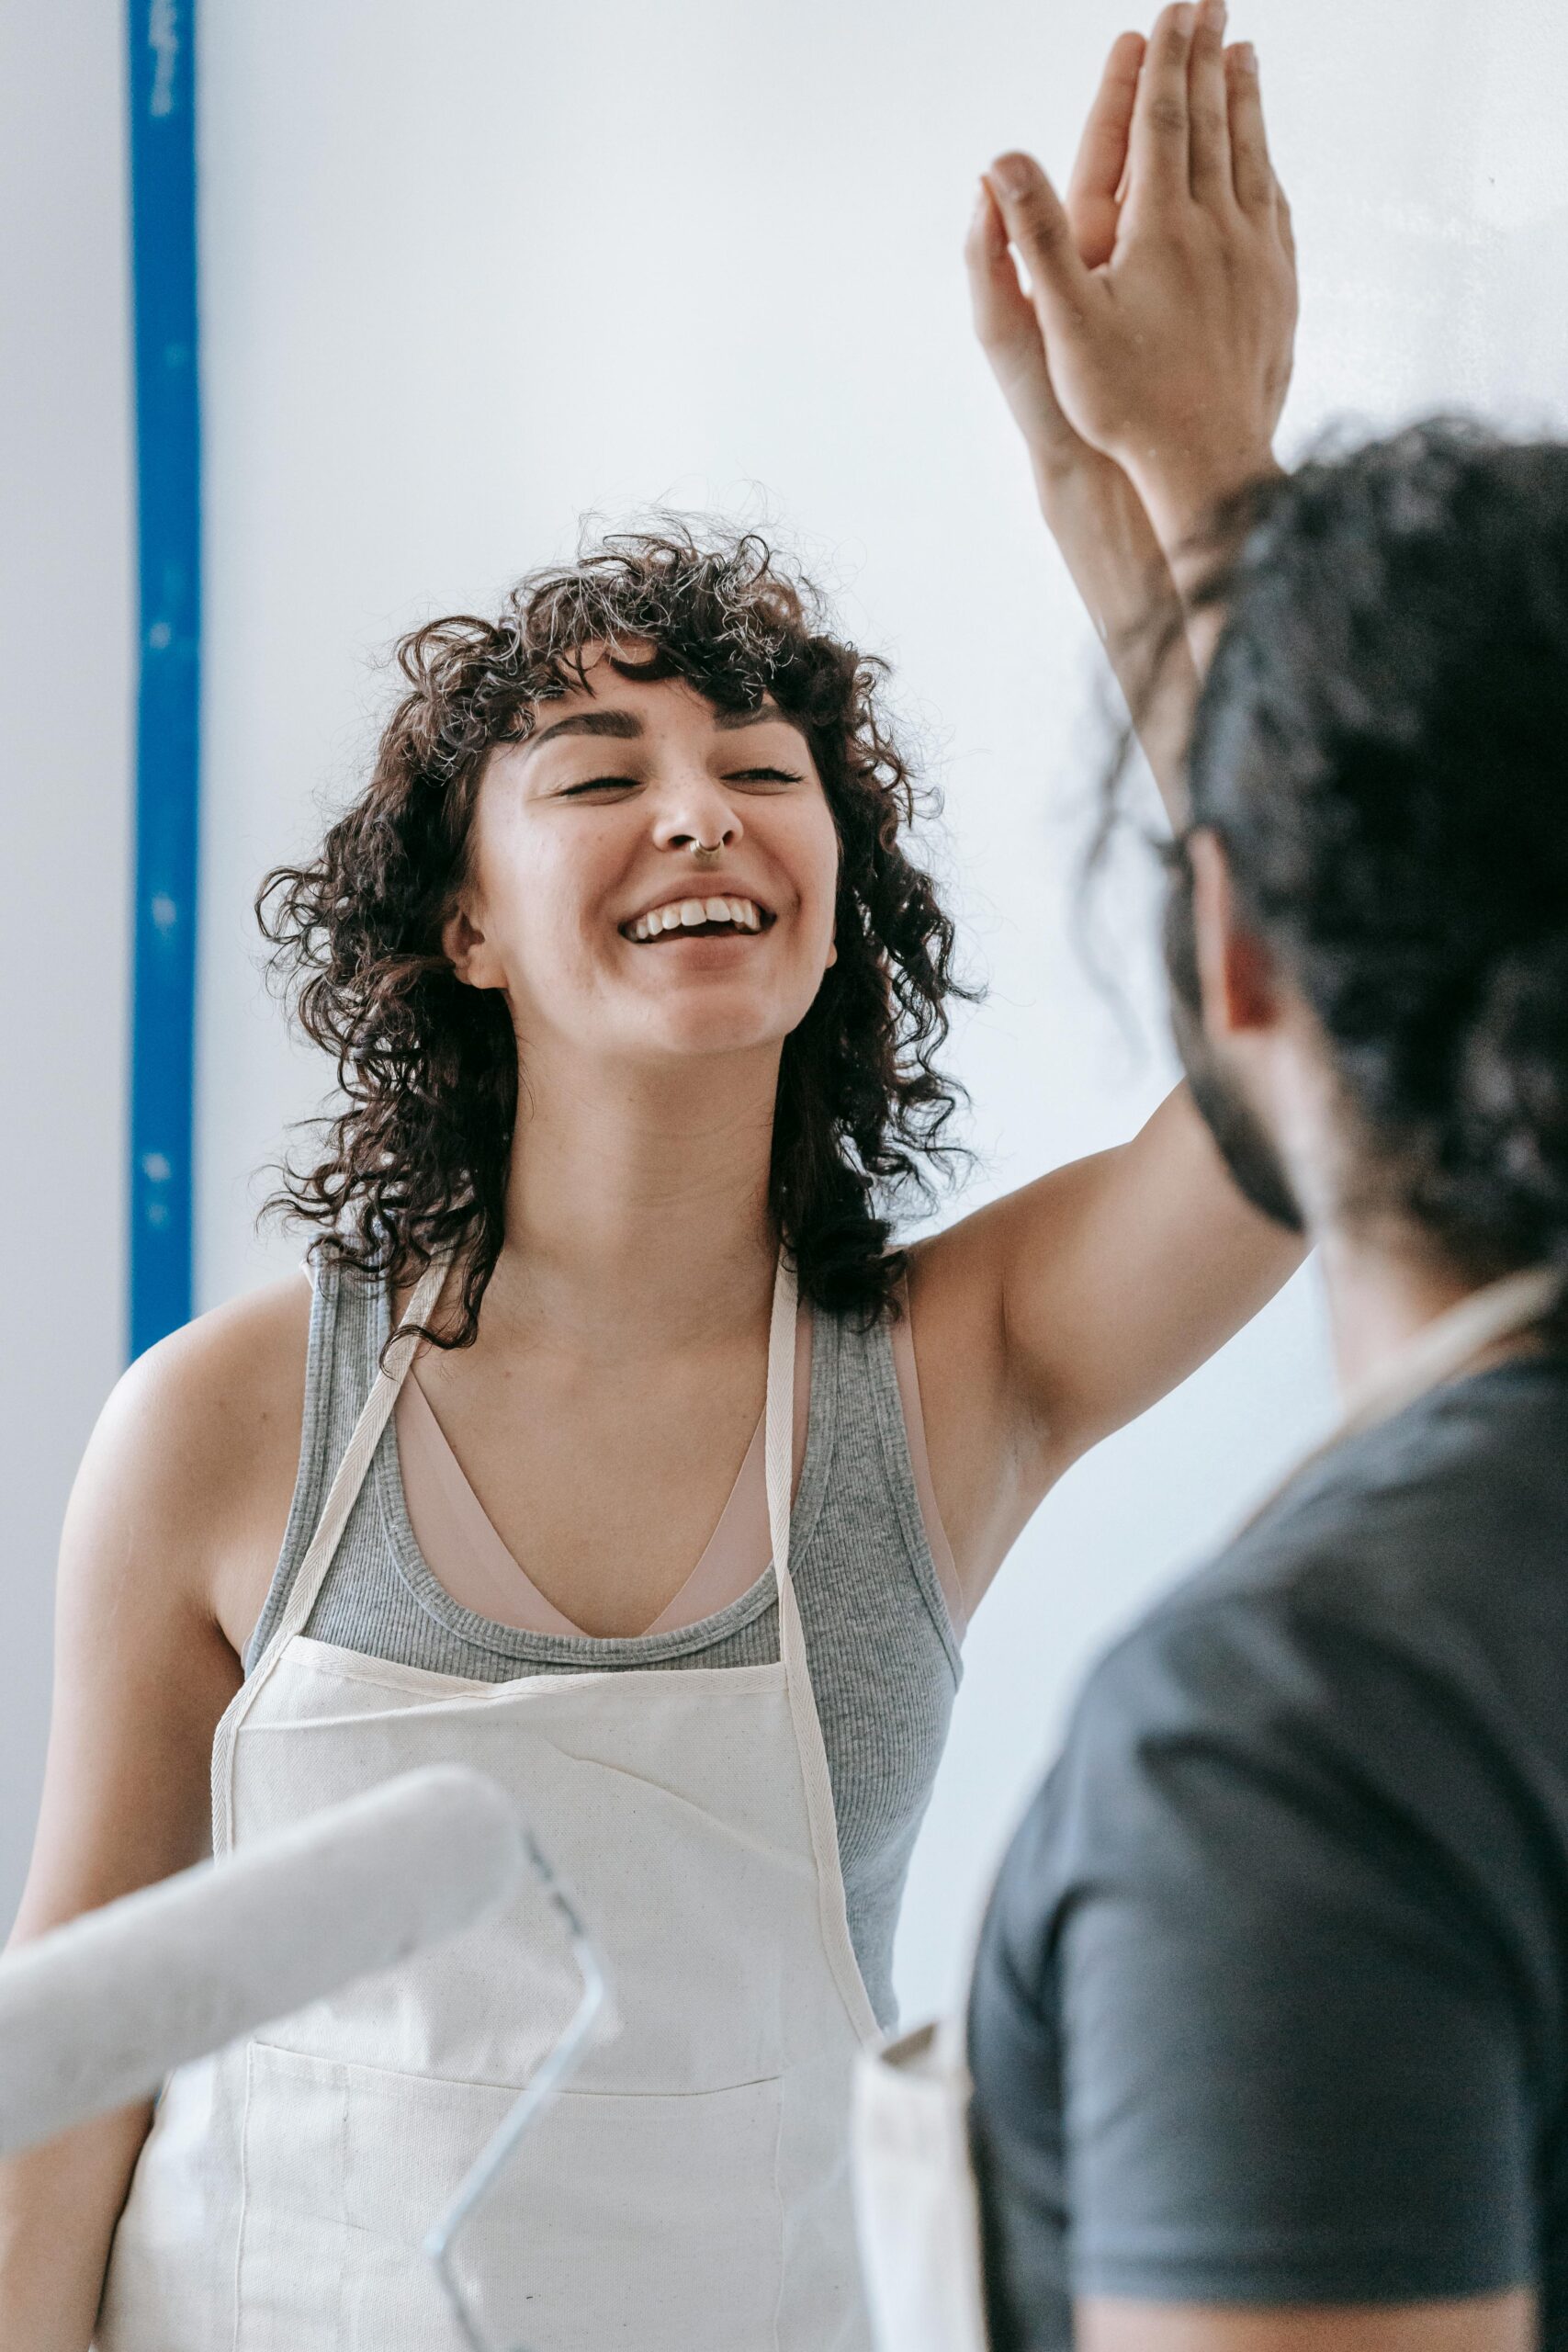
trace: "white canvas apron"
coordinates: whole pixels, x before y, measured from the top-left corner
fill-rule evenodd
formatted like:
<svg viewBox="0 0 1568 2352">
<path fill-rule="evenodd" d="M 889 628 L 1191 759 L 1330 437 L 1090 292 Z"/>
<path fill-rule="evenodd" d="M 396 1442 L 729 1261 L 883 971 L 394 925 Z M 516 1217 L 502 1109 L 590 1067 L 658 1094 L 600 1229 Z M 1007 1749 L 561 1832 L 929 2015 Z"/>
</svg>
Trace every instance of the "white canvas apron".
<svg viewBox="0 0 1568 2352">
<path fill-rule="evenodd" d="M 615 2026 L 589 2050 L 464 2239 L 458 2266 L 494 2341 L 555 2352 L 858 2352 L 867 2343 L 847 2171 L 852 2058 L 877 2032 L 849 1937 L 831 1792 L 788 1561 L 795 1291 L 781 1263 L 770 1333 L 764 1454 L 782 1645 L 776 1666 L 532 1675 L 496 1684 L 394 1664 L 308 1638 L 302 1631 L 417 1343 L 400 1333 L 372 1389 L 276 1634 L 220 1724 L 212 1756 L 216 1852 L 423 1763 L 457 1759 L 502 1783 L 567 1876 L 610 1972 Z M 440 2352 L 460 2342 L 419 2245 L 427 2230 L 574 2009 L 581 1987 L 557 1919 L 533 1889 L 496 1917 L 406 1964 L 295 2015 L 171 2078 L 141 2160 L 112 2256 L 98 2335 L 104 2352 Z M 410 1302 L 405 1325 L 431 1312 L 441 1278 L 434 1268 Z"/>
<path fill-rule="evenodd" d="M 977 2190 L 971 2162 L 968 2117 L 971 2092 L 962 2020 L 948 2017 L 863 2052 L 856 2064 L 853 2126 L 855 2200 L 874 2338 L 882 2352 L 985 2352 L 987 2345 Z M 1365 1393 L 1351 1400 L 1333 1433 L 1310 1452 L 1243 1523 L 1250 1526 L 1309 1466 L 1347 1438 L 1393 1415 L 1429 1388 L 1455 1375 L 1486 1349 L 1538 1322 L 1561 1291 L 1563 1278 L 1553 1271 L 1529 1270 L 1488 1285 L 1433 1321 Z"/>
</svg>

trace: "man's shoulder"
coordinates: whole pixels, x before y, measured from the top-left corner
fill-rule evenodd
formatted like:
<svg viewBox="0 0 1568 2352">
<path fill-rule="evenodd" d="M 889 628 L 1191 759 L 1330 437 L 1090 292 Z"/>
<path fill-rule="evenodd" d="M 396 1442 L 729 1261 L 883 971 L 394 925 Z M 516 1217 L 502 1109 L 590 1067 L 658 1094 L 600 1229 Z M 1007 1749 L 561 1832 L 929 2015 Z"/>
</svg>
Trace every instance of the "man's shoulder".
<svg viewBox="0 0 1568 2352">
<path fill-rule="evenodd" d="M 1223 1783 L 1224 1815 L 1256 1849 L 1266 1826 L 1286 1815 L 1362 1822 L 1369 1805 L 1393 1817 L 1434 1819 L 1462 1796 L 1465 1820 L 1498 1823 L 1532 1787 L 1557 1818 L 1553 1789 L 1568 1786 L 1568 1724 L 1560 1702 L 1568 1665 L 1568 1449 L 1563 1440 L 1568 1374 L 1541 1369 L 1466 1384 L 1334 1450 L 1212 1560 L 1184 1579 L 1105 1652 L 1082 1686 L 1056 1764 L 1026 1816 L 1020 1837 L 1022 1873 L 1066 1896 L 1115 1858 L 1164 1864 L 1181 1844 L 1171 1829 Z M 1560 1835 L 1568 1872 L 1568 1801 Z"/>
<path fill-rule="evenodd" d="M 1089 1677 L 1074 1713 L 1047 1814 L 1063 1859 L 1167 1825 L 1217 1770 L 1234 1814 L 1363 1813 L 1368 1805 L 1422 1818 L 1463 1794 L 1472 1817 L 1497 1820 L 1520 1788 L 1568 1785 L 1568 1731 L 1559 1700 L 1568 1661 L 1568 1444 L 1563 1443 L 1568 1378 L 1549 1377 L 1488 1375 L 1337 1448 L 1203 1567 L 1186 1578 L 1113 1645 Z M 1568 1811 L 1560 1827 L 1568 1859 Z"/>
<path fill-rule="evenodd" d="M 1568 1641 L 1568 1581 L 1560 1574 L 1568 1537 L 1568 1363 L 1516 1364 L 1421 1399 L 1394 1419 L 1349 1438 L 1304 1469 L 1206 1563 L 1186 1577 L 1133 1628 L 1104 1663 L 1111 1671 L 1127 1672 L 1142 1655 L 1201 1648 L 1233 1627 L 1294 1628 L 1302 1637 L 1359 1627 L 1369 1636 L 1412 1637 L 1448 1617 L 1496 1619 L 1543 1580 L 1564 1590 L 1563 1634 Z"/>
</svg>

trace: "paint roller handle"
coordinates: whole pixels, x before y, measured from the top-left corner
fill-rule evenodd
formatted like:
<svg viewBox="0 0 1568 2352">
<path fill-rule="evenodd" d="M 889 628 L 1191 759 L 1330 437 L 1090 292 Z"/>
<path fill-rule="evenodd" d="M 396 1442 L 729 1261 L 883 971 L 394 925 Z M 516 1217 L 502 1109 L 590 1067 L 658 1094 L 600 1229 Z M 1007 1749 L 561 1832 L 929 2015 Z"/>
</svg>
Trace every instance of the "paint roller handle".
<svg viewBox="0 0 1568 2352">
<path fill-rule="evenodd" d="M 152 2092 L 174 2067 L 451 1936 L 508 1897 L 528 1865 L 524 1824 L 496 1783 L 465 1767 L 446 1764 L 410 1773 L 214 1861 L 203 1863 L 72 1921 L 0 1961 L 0 2156 L 10 2154 Z"/>
</svg>

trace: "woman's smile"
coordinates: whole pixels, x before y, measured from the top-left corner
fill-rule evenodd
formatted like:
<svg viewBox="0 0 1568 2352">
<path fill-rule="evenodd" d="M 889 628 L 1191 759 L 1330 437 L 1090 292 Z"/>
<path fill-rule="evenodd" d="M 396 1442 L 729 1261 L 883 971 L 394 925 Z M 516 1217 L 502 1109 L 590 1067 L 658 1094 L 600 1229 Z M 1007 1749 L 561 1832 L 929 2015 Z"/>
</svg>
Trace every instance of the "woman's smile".
<svg viewBox="0 0 1568 2352">
<path fill-rule="evenodd" d="M 750 897 L 730 894 L 692 895 L 661 899 L 635 918 L 619 925 L 621 935 L 637 945 L 726 936 L 735 941 L 759 936 L 777 920 L 773 912 Z"/>
</svg>

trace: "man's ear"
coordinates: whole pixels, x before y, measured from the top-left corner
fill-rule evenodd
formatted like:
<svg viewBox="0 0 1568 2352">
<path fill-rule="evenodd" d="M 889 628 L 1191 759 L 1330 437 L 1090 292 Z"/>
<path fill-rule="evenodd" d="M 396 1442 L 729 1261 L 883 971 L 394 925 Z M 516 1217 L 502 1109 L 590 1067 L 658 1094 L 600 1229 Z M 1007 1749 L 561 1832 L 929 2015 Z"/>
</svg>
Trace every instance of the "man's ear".
<svg viewBox="0 0 1568 2352">
<path fill-rule="evenodd" d="M 1187 842 L 1192 875 L 1194 937 L 1204 1025 L 1211 1037 L 1233 1036 L 1274 1026 L 1280 1016 L 1280 992 L 1275 961 L 1269 948 L 1241 919 L 1224 845 L 1216 833 L 1207 827 L 1195 829 Z"/>
</svg>

